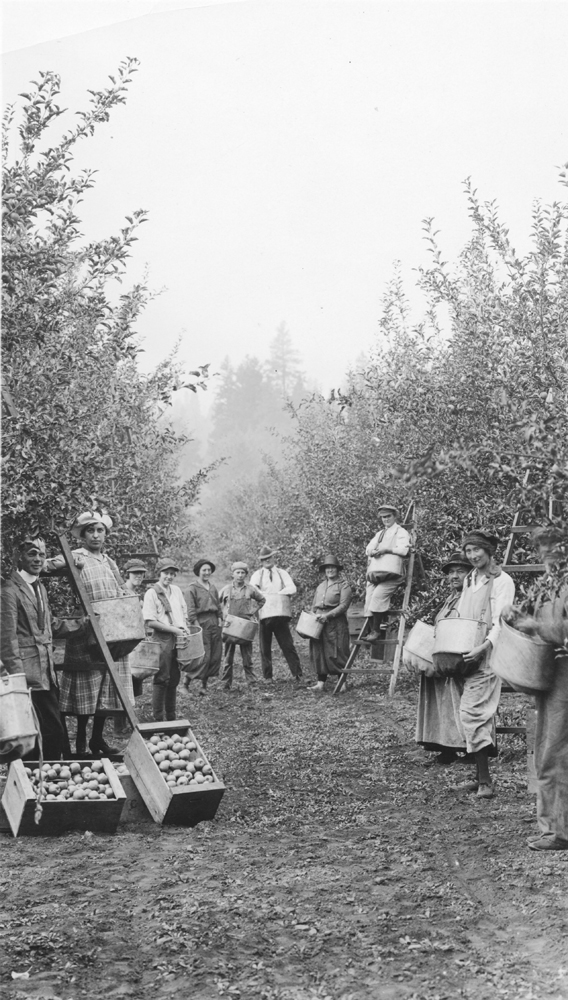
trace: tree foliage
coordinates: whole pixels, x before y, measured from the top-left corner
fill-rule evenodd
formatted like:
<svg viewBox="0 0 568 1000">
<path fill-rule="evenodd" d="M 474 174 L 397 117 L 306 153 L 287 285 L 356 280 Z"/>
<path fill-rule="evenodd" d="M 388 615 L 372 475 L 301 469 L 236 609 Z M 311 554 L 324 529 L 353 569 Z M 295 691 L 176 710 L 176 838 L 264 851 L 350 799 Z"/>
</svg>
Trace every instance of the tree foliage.
<svg viewBox="0 0 568 1000">
<path fill-rule="evenodd" d="M 138 60 L 126 59 L 106 89 L 90 92 L 90 109 L 76 113 L 79 121 L 54 141 L 53 126 L 66 112 L 59 106 L 60 79 L 54 72 L 42 72 L 18 110 L 9 106 L 4 120 L 3 325 L 4 432 L 3 437 L 3 540 L 8 549 L 15 532 L 35 527 L 44 532 L 65 526 L 79 510 L 98 504 L 107 507 L 120 527 L 121 549 L 147 548 L 150 532 L 164 545 L 191 535 L 187 509 L 195 501 L 202 474 L 180 483 L 176 471 L 176 455 L 184 440 L 171 429 L 166 411 L 173 392 L 185 386 L 195 390 L 206 385 L 207 365 L 185 377 L 174 353 L 147 376 L 139 370 L 136 321 L 153 296 L 144 282 L 117 295 L 116 282 L 121 282 L 139 226 L 147 219 L 144 210 L 133 211 L 117 234 L 96 242 L 85 242 L 80 230 L 79 205 L 94 183 L 93 170 L 72 173 L 74 147 L 109 120 L 111 112 L 124 103 Z"/>
</svg>

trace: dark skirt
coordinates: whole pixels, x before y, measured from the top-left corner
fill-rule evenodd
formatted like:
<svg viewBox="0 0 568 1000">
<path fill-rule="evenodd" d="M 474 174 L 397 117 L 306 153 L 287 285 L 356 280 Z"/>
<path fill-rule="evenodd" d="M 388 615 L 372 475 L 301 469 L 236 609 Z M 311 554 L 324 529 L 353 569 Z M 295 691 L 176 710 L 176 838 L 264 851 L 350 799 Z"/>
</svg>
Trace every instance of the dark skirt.
<svg viewBox="0 0 568 1000">
<path fill-rule="evenodd" d="M 325 622 L 321 636 L 318 640 L 310 639 L 310 659 L 319 679 L 324 679 L 330 674 L 338 675 L 342 672 L 349 656 L 349 632 L 347 619 L 345 615 L 341 615 Z"/>
<path fill-rule="evenodd" d="M 193 680 L 205 680 L 219 674 L 223 653 L 222 630 L 218 622 L 217 614 L 213 612 L 208 612 L 198 615 L 197 623 L 202 629 L 202 634 L 204 649 L 204 656 L 192 661 L 188 664 L 183 666 L 183 672 Z"/>
</svg>

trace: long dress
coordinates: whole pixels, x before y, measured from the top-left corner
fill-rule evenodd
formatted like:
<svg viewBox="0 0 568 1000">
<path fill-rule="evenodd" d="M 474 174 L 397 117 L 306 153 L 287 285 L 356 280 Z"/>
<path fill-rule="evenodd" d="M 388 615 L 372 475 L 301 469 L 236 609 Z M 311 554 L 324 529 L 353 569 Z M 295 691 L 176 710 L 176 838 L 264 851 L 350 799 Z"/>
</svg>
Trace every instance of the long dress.
<svg viewBox="0 0 568 1000">
<path fill-rule="evenodd" d="M 537 717 L 535 743 L 535 766 L 537 778 L 537 817 L 539 828 L 543 834 L 551 834 L 568 842 L 568 656 L 566 644 L 568 640 L 568 589 L 564 589 L 556 599 L 545 604 L 537 615 L 540 637 L 557 645 L 554 677 L 552 687 L 547 691 L 536 695 Z"/>
<path fill-rule="evenodd" d="M 120 714 L 124 711 L 109 673 L 103 665 L 94 666 L 89 650 L 96 648 L 88 645 L 86 635 L 71 636 L 66 639 L 65 657 L 60 682 L 60 709 L 63 714 L 78 715 L 97 715 Z M 95 601 L 120 597 L 124 590 L 116 563 L 105 554 L 92 552 L 84 547 L 75 551 L 83 557 L 84 565 L 80 572 L 90 600 Z M 130 702 L 134 706 L 134 697 L 131 673 L 127 656 L 114 662 Z M 66 664 L 82 665 L 88 669 L 66 670 Z"/>
<path fill-rule="evenodd" d="M 427 676 L 422 672 L 420 676 L 415 741 L 429 751 L 466 750 L 466 739 L 460 719 L 460 704 L 463 688 L 463 682 L 461 678 L 449 676 L 440 678 Z M 436 622 L 446 618 L 456 617 L 460 593 L 450 595 L 436 617 Z"/>
<path fill-rule="evenodd" d="M 511 577 L 499 569 L 497 573 L 481 574 L 475 569 L 466 578 L 458 606 L 458 615 L 464 618 L 479 619 L 486 608 L 485 620 L 490 628 L 486 637 L 492 644 L 489 650 L 484 653 L 475 672 L 463 680 L 463 688 L 460 703 L 460 721 L 465 735 L 467 752 L 474 753 L 488 747 L 490 756 L 496 754 L 495 717 L 499 703 L 501 688 L 501 679 L 495 675 L 491 668 L 491 660 L 496 639 L 500 630 L 499 617 L 504 607 L 514 602 L 515 586 Z"/>
<path fill-rule="evenodd" d="M 218 621 L 221 614 L 221 606 L 218 592 L 214 584 L 210 583 L 207 587 L 199 580 L 195 580 L 190 586 L 186 594 L 186 599 L 189 623 L 202 627 L 205 655 L 201 658 L 184 667 L 184 672 L 192 679 L 198 679 L 205 681 L 209 678 L 218 675 L 222 659 L 223 648 L 222 641 L 222 631 Z"/>
<path fill-rule="evenodd" d="M 329 674 L 341 674 L 349 656 L 349 632 L 346 612 L 352 602 L 352 589 L 343 577 L 333 580 L 324 580 L 318 587 L 314 595 L 312 610 L 313 614 L 324 613 L 328 616 L 319 639 L 310 639 L 310 659 L 319 681 L 324 681 Z"/>
</svg>

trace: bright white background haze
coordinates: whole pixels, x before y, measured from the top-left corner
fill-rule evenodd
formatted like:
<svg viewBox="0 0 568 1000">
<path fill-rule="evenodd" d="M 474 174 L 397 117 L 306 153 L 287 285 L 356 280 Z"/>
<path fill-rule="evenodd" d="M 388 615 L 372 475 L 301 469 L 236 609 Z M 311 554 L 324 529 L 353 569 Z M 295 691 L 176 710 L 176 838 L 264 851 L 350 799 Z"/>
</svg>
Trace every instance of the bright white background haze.
<svg viewBox="0 0 568 1000">
<path fill-rule="evenodd" d="M 560 199 L 556 168 L 568 159 L 567 118 L 568 4 L 546 2 L 304 2 L 161 3 L 81 0 L 10 0 L 4 3 L 4 103 L 13 101 L 42 68 L 62 74 L 62 105 L 74 111 L 86 106 L 86 88 L 101 89 L 122 58 L 136 55 L 142 62 L 124 107 L 114 110 L 111 122 L 78 147 L 77 165 L 98 168 L 98 182 L 80 210 L 89 240 L 116 232 L 129 212 L 141 207 L 150 211 L 128 269 L 131 281 L 148 269 L 151 286 L 168 289 L 150 305 L 139 325 L 149 362 L 156 362 L 184 331 L 182 356 L 192 366 L 210 361 L 215 368 L 227 353 L 237 363 L 248 353 L 264 358 L 278 323 L 285 319 L 310 377 L 325 390 L 340 383 L 346 367 L 374 340 L 383 289 L 398 258 L 411 290 L 414 268 L 426 261 L 420 220 L 435 215 L 447 259 L 453 259 L 468 237 L 469 225 L 461 181 L 470 174 L 483 198 L 497 199 L 518 251 L 527 250 L 532 199 Z"/>
</svg>

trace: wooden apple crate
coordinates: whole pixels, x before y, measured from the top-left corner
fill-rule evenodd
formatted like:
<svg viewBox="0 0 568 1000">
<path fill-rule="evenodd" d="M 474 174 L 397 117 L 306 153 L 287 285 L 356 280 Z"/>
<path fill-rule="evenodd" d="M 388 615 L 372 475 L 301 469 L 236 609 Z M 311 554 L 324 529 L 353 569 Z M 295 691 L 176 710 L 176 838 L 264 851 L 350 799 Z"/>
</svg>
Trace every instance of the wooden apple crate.
<svg viewBox="0 0 568 1000">
<path fill-rule="evenodd" d="M 182 719 L 165 722 L 142 723 L 131 737 L 124 754 L 124 761 L 149 811 L 157 823 L 194 826 L 201 821 L 213 819 L 225 790 L 224 784 L 213 774 L 214 782 L 193 787 L 187 786 L 169 787 L 145 742 L 152 736 L 161 733 L 188 736 L 196 743 L 196 755 L 208 762 L 207 758 L 190 728 L 189 720 Z"/>
<path fill-rule="evenodd" d="M 42 817 L 37 825 L 34 819 L 37 798 L 31 782 L 25 772 L 25 764 L 21 759 L 11 763 L 2 800 L 2 804 L 14 837 L 22 835 L 58 835 L 72 830 L 111 833 L 116 832 L 126 800 L 126 795 L 115 769 L 109 759 L 101 758 L 104 772 L 115 795 L 115 799 L 101 800 L 86 800 L 42 801 Z M 79 761 L 82 767 L 93 761 Z M 60 761 L 56 763 L 77 763 Z"/>
</svg>

